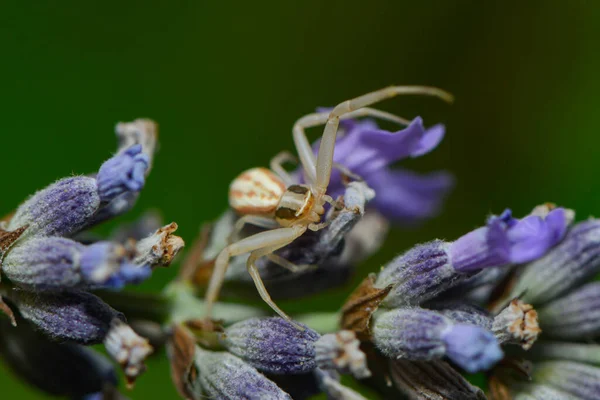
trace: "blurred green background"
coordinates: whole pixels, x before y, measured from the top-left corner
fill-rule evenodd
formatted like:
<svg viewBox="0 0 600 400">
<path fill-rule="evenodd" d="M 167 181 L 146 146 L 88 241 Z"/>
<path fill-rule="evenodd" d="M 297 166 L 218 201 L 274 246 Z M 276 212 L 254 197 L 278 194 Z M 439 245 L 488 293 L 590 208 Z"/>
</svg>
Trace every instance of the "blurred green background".
<svg viewBox="0 0 600 400">
<path fill-rule="evenodd" d="M 440 86 L 454 93 L 457 99 L 453 107 L 428 98 L 401 98 L 381 104 L 381 108 L 409 117 L 421 114 L 429 125 L 442 121 L 447 125 L 447 137 L 437 151 L 404 164 L 418 170 L 450 169 L 457 177 L 457 185 L 441 216 L 416 229 L 395 229 L 383 251 L 362 267 L 361 273 L 374 269 L 413 243 L 438 237 L 452 239 L 481 224 L 487 214 L 510 206 L 519 217 L 539 203 L 550 201 L 576 209 L 580 220 L 600 211 L 598 108 L 600 104 L 600 3 L 589 1 L 436 1 L 353 1 L 255 2 L 154 1 L 104 2 L 0 2 L 2 194 L 0 200 L 0 216 L 9 212 L 34 191 L 67 174 L 92 172 L 115 150 L 114 123 L 143 116 L 159 121 L 161 149 L 140 202 L 126 221 L 153 207 L 161 210 L 166 220 L 179 222 L 181 236 L 191 242 L 202 222 L 216 218 L 226 206 L 228 184 L 242 169 L 267 164 L 271 156 L 284 149 L 293 150 L 291 127 L 296 118 L 311 111 L 390 84 L 424 84 Z M 163 358 L 151 361 L 149 370 L 130 395 L 133 399 L 177 398 L 169 382 L 167 365 Z M 0 372 L 1 398 L 38 399 L 44 396 L 14 380 L 2 365 Z M 337 309 L 351 288 L 345 287 L 295 309 Z M 159 289 L 175 272 L 160 270 L 147 289 Z"/>
</svg>

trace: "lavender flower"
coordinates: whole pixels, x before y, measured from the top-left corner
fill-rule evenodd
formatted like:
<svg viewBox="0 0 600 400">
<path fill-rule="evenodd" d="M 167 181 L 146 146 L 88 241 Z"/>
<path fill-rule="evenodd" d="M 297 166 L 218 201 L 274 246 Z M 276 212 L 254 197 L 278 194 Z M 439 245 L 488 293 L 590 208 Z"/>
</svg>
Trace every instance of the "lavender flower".
<svg viewBox="0 0 600 400">
<path fill-rule="evenodd" d="M 479 228 L 450 243 L 439 240 L 435 240 L 415 247 L 392 261 L 380 272 L 375 285 L 381 288 L 394 285 L 384 302 L 387 307 L 397 307 L 407 305 L 417 305 L 438 295 L 465 280 L 483 268 L 497 267 L 512 263 L 523 262 L 540 257 L 563 238 L 569 221 L 568 213 L 561 207 L 548 212 L 546 218 L 536 215 L 531 215 L 521 220 L 512 218 L 510 211 L 506 210 L 500 217 L 490 217 L 487 227 Z"/>
<path fill-rule="evenodd" d="M 107 334 L 114 319 L 124 319 L 123 315 L 106 304 L 98 297 L 90 293 L 74 291 L 41 294 L 22 291 L 12 291 L 10 297 L 17 305 L 22 317 L 28 320 L 38 329 L 55 340 L 68 341 L 88 345 L 102 342 Z"/>
<path fill-rule="evenodd" d="M 23 288 L 31 290 L 54 290 L 70 288 L 102 288 L 121 289 L 125 284 L 141 282 L 149 276 L 151 272 L 150 268 L 144 265 L 138 266 L 128 261 L 127 253 L 122 246 L 108 242 L 100 242 L 87 246 L 69 239 L 56 237 L 41 237 L 31 239 L 14 247 L 6 257 L 3 263 L 3 270 L 13 283 Z"/>
<path fill-rule="evenodd" d="M 34 331 L 34 327 L 24 319 L 17 317 L 18 324 L 15 328 L 6 319 L 0 319 L 0 357 L 15 374 L 37 388 L 51 395 L 74 398 L 102 390 L 107 385 L 117 385 L 117 375 L 113 366 L 107 358 L 91 349 L 71 343 L 57 343 L 50 340 L 42 333 Z"/>
<path fill-rule="evenodd" d="M 273 318 L 255 318 L 236 323 L 225 330 L 222 341 L 226 349 L 259 370 L 276 374 L 297 374 L 311 371 L 316 367 L 315 354 L 315 343 L 321 336 L 306 326 L 302 330 L 282 318 L 275 317 Z"/>
<path fill-rule="evenodd" d="M 458 365 L 470 372 L 475 372 L 488 369 L 503 357 L 503 353 L 492 333 L 478 326 L 463 324 L 455 324 L 448 318 L 436 312 L 422 309 L 397 309 L 384 313 L 376 318 L 373 330 L 373 340 L 376 346 L 387 356 L 394 359 L 404 358 L 411 360 L 429 360 L 438 359 L 446 356 Z"/>
<path fill-rule="evenodd" d="M 119 153 L 104 163 L 101 167 L 96 178 L 98 186 L 98 191 L 103 202 L 109 202 L 124 193 L 129 192 L 138 192 L 144 186 L 145 178 L 145 173 L 149 166 L 149 159 L 148 155 L 142 152 L 142 145 L 137 144 Z"/>
<path fill-rule="evenodd" d="M 539 316 L 544 332 L 548 335 L 556 338 L 580 340 L 593 339 L 600 336 L 600 282 L 594 282 L 583 286 L 563 297 L 555 300 L 547 304 L 539 309 Z"/>
<path fill-rule="evenodd" d="M 225 352 L 213 352 L 196 347 L 196 353 L 194 364 L 197 371 L 196 379 L 191 383 L 192 391 L 197 399 L 203 398 L 202 393 L 209 398 L 217 400 L 242 399 L 255 400 L 291 400 L 290 396 L 254 368 L 232 354 Z"/>
<path fill-rule="evenodd" d="M 371 205 L 391 220 L 412 223 L 429 218 L 437 214 L 444 198 L 453 185 L 453 177 L 447 173 L 441 172 L 423 175 L 400 169 L 392 169 L 388 167 L 401 159 L 418 157 L 432 151 L 442 141 L 445 131 L 444 125 L 436 125 L 428 129 L 424 128 L 422 119 L 418 116 L 406 128 L 396 132 L 381 130 L 373 120 L 342 121 L 343 134 L 339 134 L 334 155 L 334 162 L 338 163 L 364 179 L 377 194 Z M 333 170 L 328 191 L 333 197 L 343 193 L 342 174 L 337 170 Z M 318 150 L 318 141 L 314 148 Z"/>
<path fill-rule="evenodd" d="M 520 220 L 513 218 L 511 212 L 508 208 L 499 216 L 493 216 L 488 219 L 487 226 L 475 230 L 465 235 L 453 242 L 449 249 L 453 265 L 456 269 L 464 272 L 478 270 L 487 267 L 530 262 L 542 256 L 552 247 L 561 241 L 566 232 L 569 221 L 567 213 L 563 208 L 557 208 L 548 212 L 547 216 L 530 215 Z"/>
<path fill-rule="evenodd" d="M 18 208 L 8 225 L 8 230 L 13 230 L 22 226 L 30 225 L 23 237 L 28 237 L 36 235 L 45 236 L 71 236 L 92 222 L 102 203 L 110 201 L 123 193 L 140 191 L 144 184 L 144 174 L 148 166 L 148 156 L 141 152 L 141 145 L 135 145 L 130 148 L 108 160 L 101 167 L 96 178 L 82 176 L 63 179 L 36 193 Z"/>
<path fill-rule="evenodd" d="M 600 271 L 600 220 L 591 219 L 579 223 L 571 228 L 562 242 L 544 257 L 527 265 L 511 293 L 511 297 L 519 297 L 524 301 L 534 304 L 540 304 L 552 300 L 574 288 Z"/>
</svg>

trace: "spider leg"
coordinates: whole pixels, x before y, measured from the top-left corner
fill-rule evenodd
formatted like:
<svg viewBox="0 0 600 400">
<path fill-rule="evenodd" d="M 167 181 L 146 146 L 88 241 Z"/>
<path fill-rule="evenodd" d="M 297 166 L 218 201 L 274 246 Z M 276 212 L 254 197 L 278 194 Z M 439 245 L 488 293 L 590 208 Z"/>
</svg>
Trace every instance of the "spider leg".
<svg viewBox="0 0 600 400">
<path fill-rule="evenodd" d="M 231 232 L 228 237 L 228 243 L 230 244 L 237 240 L 240 233 L 244 228 L 247 224 L 256 226 L 261 228 L 270 229 L 274 229 L 279 227 L 279 224 L 272 218 L 259 215 L 244 215 L 237 220 Z"/>
<path fill-rule="evenodd" d="M 322 112 L 309 114 L 297 120 L 293 128 L 293 136 L 296 148 L 305 173 L 306 178 L 309 183 L 315 183 L 317 175 L 316 168 L 317 162 L 311 146 L 306 136 L 305 129 L 325 124 L 329 118 L 330 112 Z M 348 119 L 369 116 L 398 123 L 402 125 L 408 125 L 410 121 L 387 112 L 365 107 L 346 114 L 340 119 Z"/>
<path fill-rule="evenodd" d="M 264 255 L 272 262 L 293 273 L 300 273 L 310 269 L 316 268 L 318 266 L 308 264 L 298 265 L 272 252 L 271 254 Z"/>
<path fill-rule="evenodd" d="M 248 268 L 252 275 L 253 268 L 258 273 L 255 267 L 252 268 L 254 261 L 257 257 L 252 255 L 258 250 L 269 248 L 266 253 L 258 255 L 260 256 L 267 254 L 292 242 L 306 231 L 307 227 L 303 225 L 291 226 L 293 227 L 275 229 L 258 233 L 231 244 L 224 248 L 217 257 L 213 271 L 205 297 L 207 317 L 211 318 L 212 308 L 219 295 L 229 263 L 229 259 L 234 256 L 251 252 L 248 262 Z M 259 280 L 252 276 L 261 297 L 267 301 L 260 291 L 266 292 L 259 276 Z M 281 310 L 274 308 L 278 314 Z M 268 304 L 272 306 L 272 299 Z"/>
<path fill-rule="evenodd" d="M 292 178 L 287 171 L 283 168 L 282 164 L 288 162 L 293 162 L 297 163 L 297 158 L 293 156 L 290 152 L 286 151 L 282 151 L 272 158 L 270 162 L 270 169 L 278 175 L 283 181 L 287 188 L 294 183 Z"/>
<path fill-rule="evenodd" d="M 421 86 L 391 86 L 343 102 L 338 105 L 332 110 L 326 123 L 323 135 L 318 152 L 316 166 L 316 178 L 314 181 L 316 193 L 325 193 L 329 183 L 333 162 L 333 156 L 338 126 L 341 118 L 365 107 L 383 100 L 396 96 L 406 94 L 411 94 L 428 95 L 438 97 L 448 102 L 454 101 L 452 95 L 438 88 Z"/>
</svg>

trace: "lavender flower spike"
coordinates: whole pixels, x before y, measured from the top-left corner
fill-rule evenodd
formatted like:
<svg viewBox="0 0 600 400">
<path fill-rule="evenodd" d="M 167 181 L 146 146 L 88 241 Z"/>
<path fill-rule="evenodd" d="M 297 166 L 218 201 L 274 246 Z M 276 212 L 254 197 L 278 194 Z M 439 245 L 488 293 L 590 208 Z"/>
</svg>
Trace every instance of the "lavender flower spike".
<svg viewBox="0 0 600 400">
<path fill-rule="evenodd" d="M 530 215 L 520 220 L 513 218 L 510 209 L 505 210 L 500 216 L 493 216 L 488 219 L 487 226 L 468 233 L 452 243 L 449 250 L 454 268 L 464 272 L 475 271 L 487 267 L 501 266 L 507 264 L 526 263 L 541 257 L 552 247 L 561 241 L 566 233 L 569 222 L 569 212 L 562 208 L 555 208 L 544 216 L 536 215 Z"/>
<path fill-rule="evenodd" d="M 289 322 L 279 317 L 271 318 L 254 318 L 239 322 L 227 328 L 224 333 L 222 343 L 227 350 L 259 370 L 275 374 L 296 374 L 308 372 L 316 368 L 315 354 L 315 342 L 319 339 L 320 335 L 304 325 L 305 330 L 300 330 Z"/>
<path fill-rule="evenodd" d="M 198 372 L 196 380 L 190 383 L 193 394 L 203 392 L 208 398 L 218 400 L 242 399 L 255 400 L 293 400 L 290 396 L 254 368 L 232 354 L 225 352 L 213 352 L 204 350 L 197 346 L 194 365 Z M 199 395 L 193 397 L 199 399 L 204 397 Z"/>
<path fill-rule="evenodd" d="M 150 267 L 145 265 L 140 266 L 132 264 L 128 260 L 126 250 L 120 245 L 108 242 L 99 242 L 86 246 L 70 239 L 55 237 L 42 237 L 30 239 L 12 248 L 3 262 L 3 271 L 12 282 L 22 288 L 36 291 L 47 290 L 101 288 L 120 289 L 129 283 L 138 283 L 149 277 L 151 273 Z"/>
<path fill-rule="evenodd" d="M 448 318 L 436 312 L 423 309 L 414 308 L 412 309 L 398 309 L 386 312 L 376 318 L 373 330 L 373 339 L 375 344 L 384 354 L 393 359 L 426 360 L 438 359 L 446 356 L 469 373 L 489 369 L 504 356 L 497 341 L 492 333 L 480 327 L 474 325 L 456 324 Z"/>
<path fill-rule="evenodd" d="M 135 192 L 139 191 L 143 188 L 145 181 L 145 173 L 149 166 L 149 156 L 142 152 L 142 145 L 136 144 L 119 153 L 104 163 L 101 167 L 96 178 L 98 183 L 98 189 L 102 202 L 109 202 L 122 194 L 126 192 Z"/>
</svg>

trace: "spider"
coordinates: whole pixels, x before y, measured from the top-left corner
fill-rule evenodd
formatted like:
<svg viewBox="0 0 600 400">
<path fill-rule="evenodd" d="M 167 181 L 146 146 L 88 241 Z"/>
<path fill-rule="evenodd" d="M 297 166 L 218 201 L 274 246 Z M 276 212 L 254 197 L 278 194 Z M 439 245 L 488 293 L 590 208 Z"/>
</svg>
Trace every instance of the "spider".
<svg viewBox="0 0 600 400">
<path fill-rule="evenodd" d="M 284 162 L 293 161 L 294 157 L 290 153 L 284 152 L 271 159 L 270 168 L 253 168 L 242 173 L 230 184 L 229 197 L 230 206 L 241 216 L 234 228 L 234 232 L 239 233 L 245 224 L 250 224 L 267 230 L 230 243 L 218 255 L 205 297 L 207 318 L 211 316 L 212 307 L 218 296 L 231 257 L 248 253 L 247 268 L 262 299 L 281 317 L 290 321 L 290 317 L 278 307 L 271 298 L 262 281 L 255 263 L 259 258 L 267 256 L 272 262 L 295 272 L 302 268 L 275 254 L 275 251 L 290 244 L 308 230 L 317 231 L 327 226 L 328 222 L 321 222 L 326 203 L 337 206 L 336 202 L 326 194 L 334 162 L 333 157 L 338 126 L 341 119 L 369 116 L 408 125 L 406 120 L 389 113 L 370 108 L 367 106 L 392 97 L 405 94 L 414 94 L 434 96 L 448 102 L 454 101 L 452 95 L 438 88 L 421 86 L 390 86 L 341 103 L 331 111 L 309 114 L 296 121 L 293 128 L 293 137 L 307 184 L 296 184 L 282 166 Z M 316 158 L 305 134 L 305 129 L 325 124 L 325 128 Z"/>
</svg>

